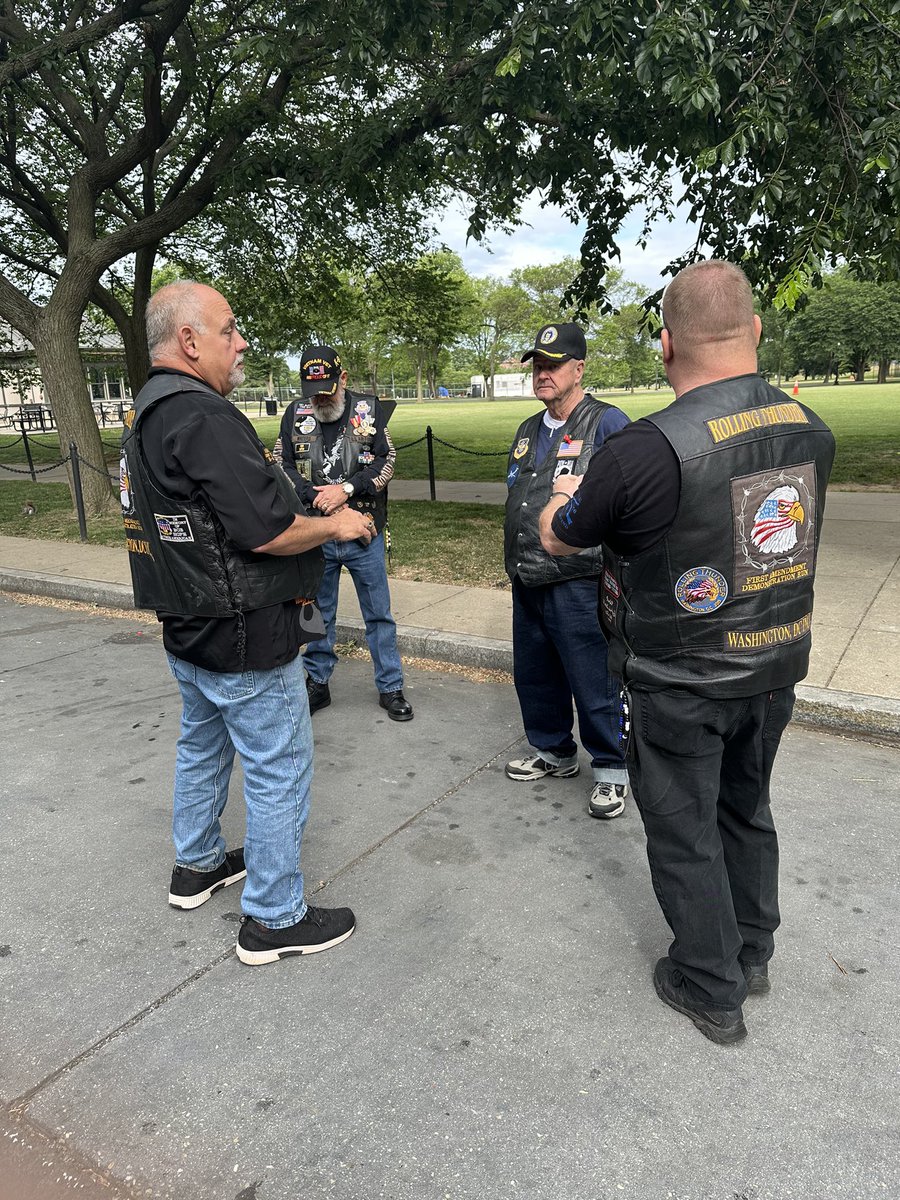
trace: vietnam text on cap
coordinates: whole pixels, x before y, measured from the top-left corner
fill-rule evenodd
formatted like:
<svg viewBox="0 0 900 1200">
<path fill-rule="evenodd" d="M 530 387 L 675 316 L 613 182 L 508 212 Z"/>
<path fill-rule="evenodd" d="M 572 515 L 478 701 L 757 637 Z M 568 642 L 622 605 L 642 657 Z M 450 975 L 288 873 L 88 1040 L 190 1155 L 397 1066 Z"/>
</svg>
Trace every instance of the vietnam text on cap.
<svg viewBox="0 0 900 1200">
<path fill-rule="evenodd" d="M 534 347 L 522 356 L 521 361 L 526 362 L 535 355 L 540 355 L 548 359 L 561 362 L 570 359 L 585 360 L 587 348 L 584 331 L 576 324 L 571 322 L 549 324 L 542 327 L 537 334 Z"/>
<path fill-rule="evenodd" d="M 332 395 L 336 393 L 342 370 L 341 358 L 332 347 L 325 345 L 308 347 L 301 356 L 300 373 L 302 395 L 307 398 L 319 394 Z"/>
</svg>

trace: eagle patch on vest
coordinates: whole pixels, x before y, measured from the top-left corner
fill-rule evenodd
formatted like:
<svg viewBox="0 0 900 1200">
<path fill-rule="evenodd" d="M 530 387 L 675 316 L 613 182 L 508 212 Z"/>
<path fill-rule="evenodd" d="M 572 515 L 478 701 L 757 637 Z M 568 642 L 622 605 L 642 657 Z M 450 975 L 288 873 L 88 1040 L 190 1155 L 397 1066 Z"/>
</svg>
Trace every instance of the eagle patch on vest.
<svg viewBox="0 0 900 1200">
<path fill-rule="evenodd" d="M 809 579 L 813 575 L 816 531 L 816 479 L 815 464 L 810 462 L 791 467 L 771 469 L 731 480 L 731 494 L 734 525 L 734 594 L 750 594 L 778 585 Z"/>
<path fill-rule="evenodd" d="M 680 606 L 689 612 L 702 614 L 714 611 L 723 605 L 728 595 L 728 585 L 723 575 L 713 568 L 706 566 L 692 568 L 682 574 L 675 586 L 674 595 Z"/>
</svg>

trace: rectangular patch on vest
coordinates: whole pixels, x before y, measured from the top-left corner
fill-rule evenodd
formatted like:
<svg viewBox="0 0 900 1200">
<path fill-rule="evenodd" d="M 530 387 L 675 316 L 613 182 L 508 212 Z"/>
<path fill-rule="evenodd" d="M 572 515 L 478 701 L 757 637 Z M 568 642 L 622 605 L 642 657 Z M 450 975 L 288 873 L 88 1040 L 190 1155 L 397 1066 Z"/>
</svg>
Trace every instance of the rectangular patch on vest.
<svg viewBox="0 0 900 1200">
<path fill-rule="evenodd" d="M 188 517 L 183 514 L 167 516 L 154 513 L 154 518 L 158 528 L 160 539 L 165 542 L 178 543 L 194 542 L 194 539 Z"/>
<path fill-rule="evenodd" d="M 723 650 L 731 652 L 746 652 L 769 648 L 802 639 L 810 632 L 812 616 L 811 612 L 795 621 L 762 630 L 729 630 L 725 632 L 723 640 Z"/>
<path fill-rule="evenodd" d="M 731 480 L 734 555 L 733 596 L 747 595 L 779 585 L 810 579 L 814 570 L 817 513 L 815 464 L 811 462 L 782 468 L 775 468 Z"/>
<path fill-rule="evenodd" d="M 809 424 L 809 420 L 802 408 L 797 402 L 783 402 L 708 419 L 705 423 L 713 443 L 717 444 L 753 430 L 788 424 Z"/>
<path fill-rule="evenodd" d="M 557 454 L 557 458 L 565 458 L 567 457 L 576 458 L 581 454 L 583 447 L 583 440 L 573 440 L 564 438 L 560 444 Z"/>
</svg>

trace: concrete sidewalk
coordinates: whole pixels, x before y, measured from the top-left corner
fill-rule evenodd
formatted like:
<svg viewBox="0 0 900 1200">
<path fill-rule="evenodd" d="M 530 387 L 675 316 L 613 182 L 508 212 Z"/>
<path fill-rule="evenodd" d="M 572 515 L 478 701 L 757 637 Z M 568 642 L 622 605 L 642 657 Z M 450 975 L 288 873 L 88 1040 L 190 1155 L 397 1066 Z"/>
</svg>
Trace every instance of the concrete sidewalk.
<svg viewBox="0 0 900 1200">
<path fill-rule="evenodd" d="M 900 493 L 829 492 L 818 566 L 812 659 L 809 675 L 799 690 L 798 716 L 820 723 L 900 735 Z M 511 670 L 511 592 L 393 579 L 390 585 L 403 655 Z M 124 549 L 0 536 L 0 589 L 72 599 L 115 607 L 133 607 L 129 570 Z M 498 503 L 506 492 L 504 484 L 438 483 L 438 499 Z M 341 589 L 338 618 L 340 639 L 363 639 L 363 624 L 350 580 Z M 391 486 L 392 499 L 427 499 L 428 481 L 398 481 Z"/>
<path fill-rule="evenodd" d="M 771 995 L 750 997 L 744 1009 L 750 1037 L 738 1047 L 716 1047 L 655 997 L 650 972 L 671 938 L 653 895 L 640 821 L 631 800 L 617 822 L 592 821 L 585 812 L 590 776 L 525 784 L 506 779 L 502 766 L 523 743 L 513 687 L 410 665 L 407 680 L 417 719 L 400 727 L 378 707 L 369 662 L 342 661 L 332 681 L 333 706 L 313 717 L 317 767 L 303 853 L 307 895 L 317 904 L 353 906 L 359 927 L 347 944 L 313 957 L 248 969 L 233 956 L 242 888 L 230 887 L 194 913 L 169 909 L 171 786 L 181 705 L 155 627 L 87 612 L 33 606 L 0 595 L 3 772 L 0 783 L 0 1117 L 24 1139 L 48 1138 L 41 1162 L 59 1162 L 71 1194 L 100 1196 L 81 1189 L 87 1168 L 128 1200 L 774 1200 L 872 1200 L 900 1195 L 896 1038 L 900 971 L 896 950 L 899 751 L 792 725 L 772 777 L 782 860 L 781 910 Z M 237 770 L 222 828 L 232 847 L 244 838 L 244 813 Z M 23 1200 L 3 1179 L 0 1198 Z"/>
</svg>

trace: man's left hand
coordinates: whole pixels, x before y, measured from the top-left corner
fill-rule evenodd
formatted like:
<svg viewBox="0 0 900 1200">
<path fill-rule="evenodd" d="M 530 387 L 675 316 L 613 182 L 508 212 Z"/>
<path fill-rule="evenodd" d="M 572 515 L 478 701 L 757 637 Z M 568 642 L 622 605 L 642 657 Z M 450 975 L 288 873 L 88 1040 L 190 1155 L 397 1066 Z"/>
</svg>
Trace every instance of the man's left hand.
<svg viewBox="0 0 900 1200">
<path fill-rule="evenodd" d="M 315 508 L 327 515 L 332 515 L 341 509 L 347 503 L 348 497 L 341 484 L 330 484 L 316 487 L 317 494 L 313 502 Z"/>
</svg>

